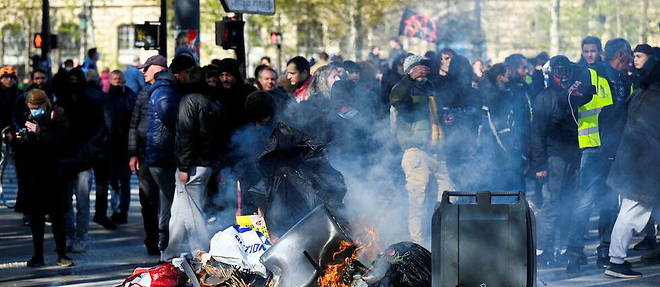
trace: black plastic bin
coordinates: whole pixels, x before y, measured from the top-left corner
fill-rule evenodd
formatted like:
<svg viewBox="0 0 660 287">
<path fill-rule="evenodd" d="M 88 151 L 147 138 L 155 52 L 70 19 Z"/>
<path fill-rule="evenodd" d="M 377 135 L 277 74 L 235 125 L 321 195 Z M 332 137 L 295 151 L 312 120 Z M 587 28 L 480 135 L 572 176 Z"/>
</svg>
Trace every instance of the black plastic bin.
<svg viewBox="0 0 660 287">
<path fill-rule="evenodd" d="M 489 192 L 444 192 L 441 203 L 436 207 L 432 220 L 432 287 L 454 287 L 458 286 L 473 287 L 533 287 L 536 280 L 535 231 L 534 217 L 522 192 L 493 193 Z M 504 197 L 513 198 L 510 203 L 494 204 L 490 200 L 501 201 Z M 450 201 L 450 198 L 459 198 L 458 202 Z"/>
</svg>

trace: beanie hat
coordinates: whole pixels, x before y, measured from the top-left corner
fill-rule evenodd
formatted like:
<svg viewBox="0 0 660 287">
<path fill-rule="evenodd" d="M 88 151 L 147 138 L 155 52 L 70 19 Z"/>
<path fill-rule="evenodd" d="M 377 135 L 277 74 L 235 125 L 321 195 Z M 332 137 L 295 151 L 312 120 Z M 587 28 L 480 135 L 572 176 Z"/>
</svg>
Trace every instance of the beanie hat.
<svg viewBox="0 0 660 287">
<path fill-rule="evenodd" d="M 239 64 L 237 60 L 230 58 L 224 58 L 217 63 L 218 71 L 220 74 L 224 72 L 228 73 L 234 76 L 237 80 L 242 79 L 242 77 L 239 70 Z"/>
<path fill-rule="evenodd" d="M 411 55 L 407 57 L 406 57 L 403 64 L 404 71 L 406 74 L 410 72 L 413 67 L 420 65 L 422 60 L 425 59 L 421 56 L 417 55 Z"/>
<path fill-rule="evenodd" d="M 16 75 L 16 69 L 11 66 L 5 66 L 0 69 L 0 77 L 9 76 L 15 77 Z"/>
<path fill-rule="evenodd" d="M 654 51 L 653 47 L 647 44 L 640 44 L 635 47 L 634 52 L 638 52 L 643 53 L 650 56 L 655 54 Z"/>
<path fill-rule="evenodd" d="M 178 55 L 173 58 L 173 59 L 170 65 L 170 69 L 172 73 L 173 74 L 177 74 L 185 70 L 187 70 L 191 68 L 196 65 L 196 63 L 192 57 L 185 55 Z"/>
</svg>

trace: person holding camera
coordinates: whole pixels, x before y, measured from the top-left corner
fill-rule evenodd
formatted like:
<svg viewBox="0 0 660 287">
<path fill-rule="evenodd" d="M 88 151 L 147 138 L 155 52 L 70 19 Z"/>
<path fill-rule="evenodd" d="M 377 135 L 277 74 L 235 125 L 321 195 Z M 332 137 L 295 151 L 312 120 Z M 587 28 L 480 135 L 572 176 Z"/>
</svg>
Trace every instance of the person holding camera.
<svg viewBox="0 0 660 287">
<path fill-rule="evenodd" d="M 25 102 L 28 112 L 15 116 L 19 128 L 14 138 L 15 148 L 23 154 L 21 158 L 22 165 L 26 167 L 21 174 L 22 189 L 18 196 L 15 211 L 30 215 L 32 220 L 31 226 L 33 242 L 34 255 L 27 263 L 27 267 L 39 267 L 44 265 L 43 247 L 45 216 L 49 215 L 52 221 L 52 230 L 58 256 L 57 265 L 67 267 L 75 265 L 70 258 L 66 256 L 65 227 L 64 215 L 68 209 L 65 182 L 60 172 L 60 156 L 62 153 L 63 141 L 66 137 L 68 122 L 63 115 L 63 110 L 52 105 L 45 92 L 39 89 L 32 89 L 26 95 Z"/>
</svg>

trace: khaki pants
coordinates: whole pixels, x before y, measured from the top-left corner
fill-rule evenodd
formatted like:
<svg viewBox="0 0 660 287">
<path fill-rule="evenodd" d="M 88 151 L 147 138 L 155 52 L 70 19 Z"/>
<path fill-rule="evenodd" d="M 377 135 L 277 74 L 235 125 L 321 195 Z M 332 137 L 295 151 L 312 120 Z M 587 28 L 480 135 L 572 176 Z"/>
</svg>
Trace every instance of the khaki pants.
<svg viewBox="0 0 660 287">
<path fill-rule="evenodd" d="M 452 189 L 453 185 L 449 177 L 447 168 L 445 162 L 417 148 L 411 148 L 404 151 L 401 165 L 405 174 L 406 179 L 406 183 L 405 187 L 409 194 L 409 232 L 412 240 L 416 243 L 421 244 L 424 239 L 423 235 L 424 225 L 430 224 L 430 219 L 433 213 L 427 211 L 430 206 L 432 208 L 435 202 L 429 202 L 426 200 L 440 201 L 443 192 Z M 436 181 L 436 185 L 437 189 L 432 190 L 428 188 L 432 178 Z"/>
</svg>

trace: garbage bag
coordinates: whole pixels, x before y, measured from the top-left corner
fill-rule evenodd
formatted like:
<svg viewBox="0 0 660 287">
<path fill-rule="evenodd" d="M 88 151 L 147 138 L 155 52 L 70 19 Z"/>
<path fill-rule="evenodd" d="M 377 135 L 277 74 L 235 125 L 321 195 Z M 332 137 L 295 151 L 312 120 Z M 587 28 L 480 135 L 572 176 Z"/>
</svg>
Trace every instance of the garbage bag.
<svg viewBox="0 0 660 287">
<path fill-rule="evenodd" d="M 324 205 L 334 210 L 341 210 L 346 189 L 343 175 L 331 166 L 327 157 L 325 144 L 283 123 L 278 122 L 258 158 L 257 165 L 262 178 L 260 182 L 249 190 L 246 201 L 251 202 L 264 211 L 269 230 L 274 236 L 280 236 L 318 205 Z"/>
<path fill-rule="evenodd" d="M 209 254 L 217 261 L 237 268 L 239 271 L 251 274 L 256 274 L 264 278 L 267 277 L 266 267 L 258 260 L 272 245 L 268 239 L 261 233 L 253 229 L 244 227 L 237 225 L 233 225 L 223 231 L 217 233 L 211 238 Z"/>
<path fill-rule="evenodd" d="M 131 276 L 124 280 L 124 282 L 117 286 L 126 287 L 178 287 L 184 285 L 188 278 L 182 271 L 171 264 L 168 263 L 149 268 L 136 268 Z"/>
<path fill-rule="evenodd" d="M 401 242 L 389 246 L 376 260 L 371 272 L 365 274 L 364 279 L 369 285 L 369 287 L 420 287 L 431 286 L 431 272 L 432 264 L 431 253 L 423 247 L 417 244 L 410 242 Z"/>
</svg>

